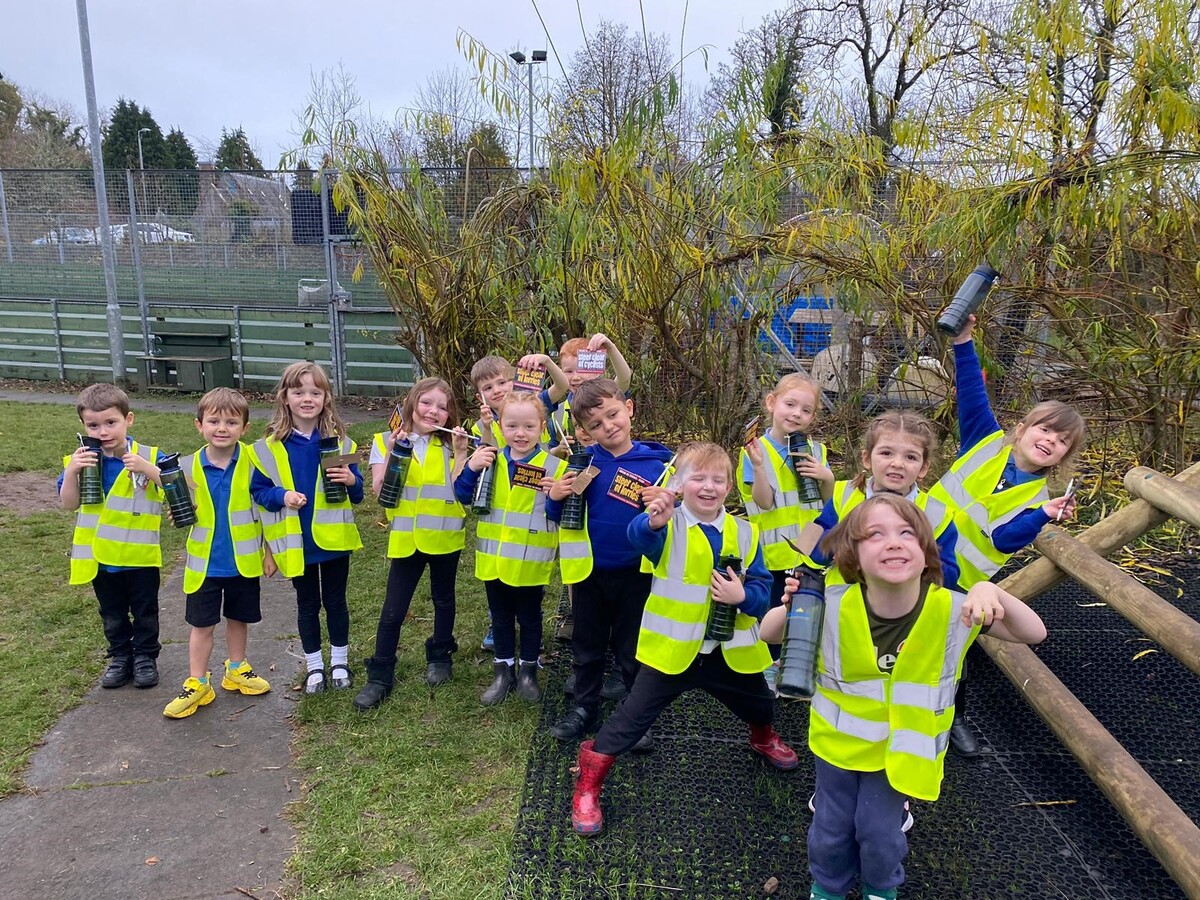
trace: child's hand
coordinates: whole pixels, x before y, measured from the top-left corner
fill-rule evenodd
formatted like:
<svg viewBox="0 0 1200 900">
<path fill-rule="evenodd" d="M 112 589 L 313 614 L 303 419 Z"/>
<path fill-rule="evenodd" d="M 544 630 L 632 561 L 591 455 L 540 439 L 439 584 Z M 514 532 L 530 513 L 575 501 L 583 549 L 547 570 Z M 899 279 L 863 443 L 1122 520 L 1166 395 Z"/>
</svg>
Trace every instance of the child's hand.
<svg viewBox="0 0 1200 900">
<path fill-rule="evenodd" d="M 711 581 L 711 590 L 714 601 L 729 605 L 736 605 L 741 603 L 745 598 L 744 586 L 738 575 L 730 567 L 724 574 L 714 569 Z"/>
<path fill-rule="evenodd" d="M 385 436 L 385 447 L 390 453 L 396 442 L 408 439 L 408 434 L 402 426 L 399 426 L 388 435 Z"/>
<path fill-rule="evenodd" d="M 785 607 L 790 607 L 790 603 L 794 594 L 799 588 L 799 580 L 789 575 L 785 579 L 784 592 L 782 597 L 780 598 L 782 603 Z"/>
<path fill-rule="evenodd" d="M 80 446 L 71 454 L 66 468 L 66 472 L 71 475 L 76 475 L 81 469 L 93 467 L 97 466 L 99 461 L 99 454 L 91 449 L 86 447 Z"/>
<path fill-rule="evenodd" d="M 570 494 L 577 472 L 571 471 L 563 474 L 563 476 L 553 482 L 547 491 L 548 498 L 555 501 L 559 501 L 563 500 Z"/>
<path fill-rule="evenodd" d="M 642 488 L 640 498 L 643 504 L 648 508 L 650 503 L 655 499 L 661 496 L 668 502 L 669 508 L 673 510 L 677 499 L 675 491 L 670 488 L 652 485 Z"/>
<path fill-rule="evenodd" d="M 1057 522 L 1062 520 L 1071 518 L 1076 510 L 1076 500 L 1074 496 L 1069 496 L 1065 495 L 1053 499 L 1044 504 L 1042 508 L 1045 513 L 1049 516 L 1052 522 Z"/>
<path fill-rule="evenodd" d="M 284 498 L 284 506 L 288 509 L 295 510 L 299 510 L 307 504 L 307 497 L 302 493 L 294 491 L 286 491 Z"/>
<path fill-rule="evenodd" d="M 809 454 L 801 457 L 796 470 L 801 476 L 806 477 L 822 482 L 832 483 L 836 480 L 830 468 L 821 465 L 817 459 Z"/>
<path fill-rule="evenodd" d="M 593 352 L 602 351 L 608 351 L 615 348 L 615 346 L 609 337 L 602 333 L 597 333 L 590 338 L 586 349 Z"/>
<path fill-rule="evenodd" d="M 262 567 L 264 576 L 270 578 L 279 572 L 278 566 L 269 548 L 265 548 Z"/>
<path fill-rule="evenodd" d="M 969 627 L 980 625 L 985 627 L 1004 618 L 1005 610 L 999 599 L 995 586 L 989 583 L 981 583 L 970 590 L 963 604 L 961 616 L 963 624 Z"/>
<path fill-rule="evenodd" d="M 530 370 L 540 370 L 545 371 L 546 367 L 546 363 L 550 360 L 545 354 L 528 354 L 520 358 L 517 364 L 519 368 Z"/>
<path fill-rule="evenodd" d="M 130 452 L 126 452 L 122 457 L 122 461 L 126 470 L 149 478 L 159 475 L 159 470 L 155 465 L 136 453 Z"/>
<path fill-rule="evenodd" d="M 492 465 L 496 458 L 498 452 L 497 448 L 487 445 L 481 445 L 471 456 L 467 461 L 467 465 L 472 471 L 479 472 Z"/>
<path fill-rule="evenodd" d="M 354 485 L 356 481 L 355 477 L 348 466 L 337 466 L 324 470 L 325 477 L 332 483 L 350 486 Z"/>
<path fill-rule="evenodd" d="M 479 421 L 482 433 L 486 436 L 487 430 L 494 421 L 494 414 L 492 410 L 480 394 L 479 398 L 480 400 Z"/>
<path fill-rule="evenodd" d="M 453 453 L 458 456 L 465 454 L 469 446 L 469 435 L 462 427 L 456 426 L 452 431 L 452 435 L 451 440 Z"/>
<path fill-rule="evenodd" d="M 539 480 L 538 490 L 548 495 L 550 491 L 557 482 L 555 478 L 548 475 Z"/>
<path fill-rule="evenodd" d="M 646 510 L 648 514 L 650 527 L 654 530 L 659 530 L 667 525 L 674 513 L 674 493 L 663 489 L 658 489 L 658 493 L 654 494 L 646 504 Z M 646 491 L 643 490 L 643 500 L 646 500 Z"/>
<path fill-rule="evenodd" d="M 975 314 L 968 315 L 967 323 L 961 332 L 953 338 L 952 343 L 956 345 L 970 342 L 973 338 L 973 330 L 977 320 Z"/>
<path fill-rule="evenodd" d="M 548 450 L 549 454 L 557 458 L 566 460 L 569 455 L 570 451 L 565 443 L 561 442 L 554 447 Z"/>
<path fill-rule="evenodd" d="M 764 464 L 764 455 L 762 445 L 757 438 L 744 445 L 746 453 L 754 469 L 762 469 Z"/>
</svg>

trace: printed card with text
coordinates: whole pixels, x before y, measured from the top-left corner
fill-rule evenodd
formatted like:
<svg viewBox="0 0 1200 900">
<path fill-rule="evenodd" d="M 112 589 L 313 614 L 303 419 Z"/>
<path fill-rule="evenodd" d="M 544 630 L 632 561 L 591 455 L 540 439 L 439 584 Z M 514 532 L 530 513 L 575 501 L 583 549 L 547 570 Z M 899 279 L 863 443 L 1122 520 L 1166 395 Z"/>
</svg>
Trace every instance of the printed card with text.
<svg viewBox="0 0 1200 900">
<path fill-rule="evenodd" d="M 513 487 L 521 487 L 541 491 L 541 482 L 546 473 L 544 468 L 516 461 L 511 483 Z"/>
<path fill-rule="evenodd" d="M 761 420 L 761 416 L 756 416 L 748 422 L 744 428 L 743 440 L 742 441 L 743 446 L 752 443 L 757 440 L 761 433 L 760 428 Z"/>
<path fill-rule="evenodd" d="M 576 371 L 580 374 L 597 374 L 602 375 L 606 372 L 607 360 L 607 353 L 603 350 L 596 351 L 584 350 L 578 353 Z"/>
<path fill-rule="evenodd" d="M 389 417 L 387 427 L 389 432 L 393 432 L 402 425 L 403 419 L 401 409 L 401 405 L 397 404 Z"/>
<path fill-rule="evenodd" d="M 643 488 L 651 484 L 650 481 L 638 475 L 623 468 L 618 468 L 610 485 L 608 496 L 614 499 L 639 509 L 642 505 L 641 494 Z"/>
<path fill-rule="evenodd" d="M 541 389 L 544 373 L 544 369 L 540 368 L 534 368 L 518 367 L 513 382 L 513 388 L 517 390 L 536 392 Z"/>
<path fill-rule="evenodd" d="M 594 465 L 590 465 L 577 475 L 572 483 L 572 493 L 579 495 L 583 494 L 590 483 L 600 474 L 600 470 Z"/>
</svg>

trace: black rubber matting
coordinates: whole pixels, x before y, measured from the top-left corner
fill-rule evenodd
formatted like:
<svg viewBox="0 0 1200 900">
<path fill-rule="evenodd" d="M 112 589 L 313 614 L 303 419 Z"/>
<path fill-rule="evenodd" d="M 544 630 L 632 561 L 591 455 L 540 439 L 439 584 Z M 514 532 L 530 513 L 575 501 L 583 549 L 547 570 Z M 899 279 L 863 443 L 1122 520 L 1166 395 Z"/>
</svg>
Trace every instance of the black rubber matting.
<svg viewBox="0 0 1200 900">
<path fill-rule="evenodd" d="M 776 726 L 801 755 L 802 766 L 792 773 L 778 773 L 748 751 L 745 727 L 710 697 L 697 692 L 680 699 L 655 726 L 656 752 L 644 758 L 626 754 L 615 765 L 604 791 L 605 833 L 586 840 L 572 833 L 570 811 L 576 744 L 561 745 L 545 731 L 568 706 L 560 688 L 569 670 L 569 652 L 560 652 L 551 663 L 541 725 L 533 740 L 506 895 L 518 898 L 747 898 L 768 896 L 763 886 L 775 878 L 774 898 L 808 897 L 806 834 L 813 768 L 806 748 L 807 704 L 779 701 Z M 985 755 L 971 762 L 948 755 L 942 797 L 936 804 L 914 803 L 903 898 L 1170 898 L 1184 895 L 1095 786 L 982 651 L 972 651 L 969 718 L 985 745 Z M 1124 745 L 1192 819 L 1200 822 L 1200 682 L 1184 667 L 1081 587 L 1069 582 L 1034 602 L 1051 634 L 1037 654 Z M 1180 581 L 1155 589 L 1200 621 L 1200 563 L 1172 568 Z"/>
</svg>

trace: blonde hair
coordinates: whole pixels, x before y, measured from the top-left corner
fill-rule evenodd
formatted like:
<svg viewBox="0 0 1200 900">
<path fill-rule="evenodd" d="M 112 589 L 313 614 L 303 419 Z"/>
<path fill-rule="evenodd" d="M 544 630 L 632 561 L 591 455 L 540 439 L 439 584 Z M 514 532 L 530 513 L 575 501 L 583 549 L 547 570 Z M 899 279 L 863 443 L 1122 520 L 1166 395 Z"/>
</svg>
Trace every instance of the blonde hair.
<svg viewBox="0 0 1200 900">
<path fill-rule="evenodd" d="M 923 550 L 926 562 L 920 578 L 923 584 L 943 585 L 944 577 L 939 550 L 930 524 L 924 512 L 909 500 L 893 494 L 877 494 L 854 507 L 821 541 L 821 550 L 832 559 L 844 579 L 850 584 L 864 582 L 857 545 L 868 536 L 867 519 L 873 509 L 881 505 L 889 506 L 912 528 Z"/>
<path fill-rule="evenodd" d="M 441 390 L 447 398 L 447 422 L 457 424 L 460 415 L 454 395 L 448 383 L 443 379 L 436 377 L 425 377 L 416 382 L 404 396 L 401 405 L 401 417 L 405 431 L 411 431 L 416 408 L 419 401 L 423 395 L 433 390 Z"/>
<path fill-rule="evenodd" d="M 1086 420 L 1074 407 L 1056 400 L 1042 401 L 1032 408 L 1006 436 L 1005 443 L 1013 443 L 1017 438 L 1017 429 L 1026 429 L 1043 423 L 1055 432 L 1068 435 L 1069 446 L 1067 452 L 1059 462 L 1046 469 L 1055 473 L 1069 469 L 1086 442 Z"/>
<path fill-rule="evenodd" d="M 241 417 L 243 426 L 249 424 L 250 412 L 250 407 L 245 397 L 238 391 L 225 387 L 217 387 L 204 394 L 198 403 L 197 408 L 196 421 L 202 421 L 206 413 L 211 412 L 215 413 L 226 412 L 232 413 Z"/>
<path fill-rule="evenodd" d="M 676 454 L 675 470 L 681 478 L 687 473 L 697 470 L 719 469 L 725 472 L 727 481 L 732 487 L 733 481 L 733 466 L 729 455 L 724 448 L 714 443 L 693 442 L 683 445 Z"/>
<path fill-rule="evenodd" d="M 886 433 L 896 433 L 905 434 L 915 439 L 923 450 L 923 463 L 929 463 L 940 443 L 933 423 L 922 415 L 912 412 L 891 410 L 878 416 L 868 424 L 862 451 L 863 455 L 869 458 L 881 436 Z M 859 472 L 852 481 L 853 487 L 865 492 L 868 474 L 865 470 Z"/>
<path fill-rule="evenodd" d="M 506 360 L 498 356 L 490 355 L 482 358 L 473 365 L 470 372 L 470 380 L 477 389 L 480 382 L 499 376 L 504 376 L 511 379 L 515 374 L 515 367 Z"/>
<path fill-rule="evenodd" d="M 317 424 L 317 432 L 320 437 L 345 437 L 345 427 L 336 414 L 335 401 L 328 376 L 318 364 L 307 361 L 300 361 L 286 366 L 275 388 L 275 408 L 266 429 L 266 435 L 283 442 L 295 428 L 287 401 L 288 390 L 299 387 L 305 375 L 311 376 L 314 385 L 325 393 L 324 403 Z"/>
<path fill-rule="evenodd" d="M 534 407 L 541 422 L 545 426 L 547 422 L 545 406 L 538 394 L 530 391 L 523 391 L 514 390 L 505 396 L 497 416 L 498 421 L 503 422 L 504 413 L 511 407 L 522 405 L 529 405 Z"/>
<path fill-rule="evenodd" d="M 130 412 L 130 405 L 128 395 L 121 389 L 110 383 L 97 383 L 85 387 L 79 395 L 77 402 L 77 413 L 81 419 L 84 411 L 99 412 L 116 407 L 122 416 L 127 416 Z"/>
<path fill-rule="evenodd" d="M 787 374 L 780 378 L 774 389 L 768 392 L 764 399 L 770 399 L 775 398 L 791 390 L 806 390 L 811 393 L 814 403 L 814 417 L 820 407 L 821 391 L 817 383 L 804 374 L 796 372 Z"/>
</svg>

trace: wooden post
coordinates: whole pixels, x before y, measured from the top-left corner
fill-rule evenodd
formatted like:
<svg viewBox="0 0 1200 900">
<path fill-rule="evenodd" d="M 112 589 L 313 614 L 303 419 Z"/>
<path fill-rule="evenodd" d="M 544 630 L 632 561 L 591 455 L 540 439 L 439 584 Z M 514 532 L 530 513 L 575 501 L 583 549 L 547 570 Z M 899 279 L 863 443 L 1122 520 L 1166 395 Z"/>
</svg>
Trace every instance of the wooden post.
<svg viewBox="0 0 1200 900">
<path fill-rule="evenodd" d="M 1164 522 L 1170 515 L 1144 500 L 1136 500 L 1092 526 L 1081 534 L 1079 540 L 1086 546 L 1105 557 L 1148 530 Z M 999 586 L 1027 602 L 1061 582 L 1067 577 L 1049 558 L 1036 560 L 1002 581 Z M 1196 463 L 1172 480 L 1200 487 L 1200 463 Z M 1049 527 L 1044 529 L 1034 546 L 1040 550 L 1050 531 Z"/>
<path fill-rule="evenodd" d="M 1200 489 L 1187 484 L 1182 484 L 1168 476 L 1146 467 L 1135 467 L 1126 474 L 1124 484 L 1129 493 L 1150 503 L 1157 508 L 1196 527 L 1200 527 Z"/>
<path fill-rule="evenodd" d="M 1196 674 L 1200 676 L 1200 624 L 1146 587 L 1128 573 L 1106 560 L 1079 540 L 1058 529 L 1046 529 L 1051 531 L 1039 545 L 1043 554 L 1165 649 Z"/>
<path fill-rule="evenodd" d="M 1027 646 L 984 637 L 979 642 L 1027 701 L 1078 761 L 1188 897 L 1200 899 L 1200 829 L 1156 783 L 1127 751 L 1071 693 Z"/>
</svg>

